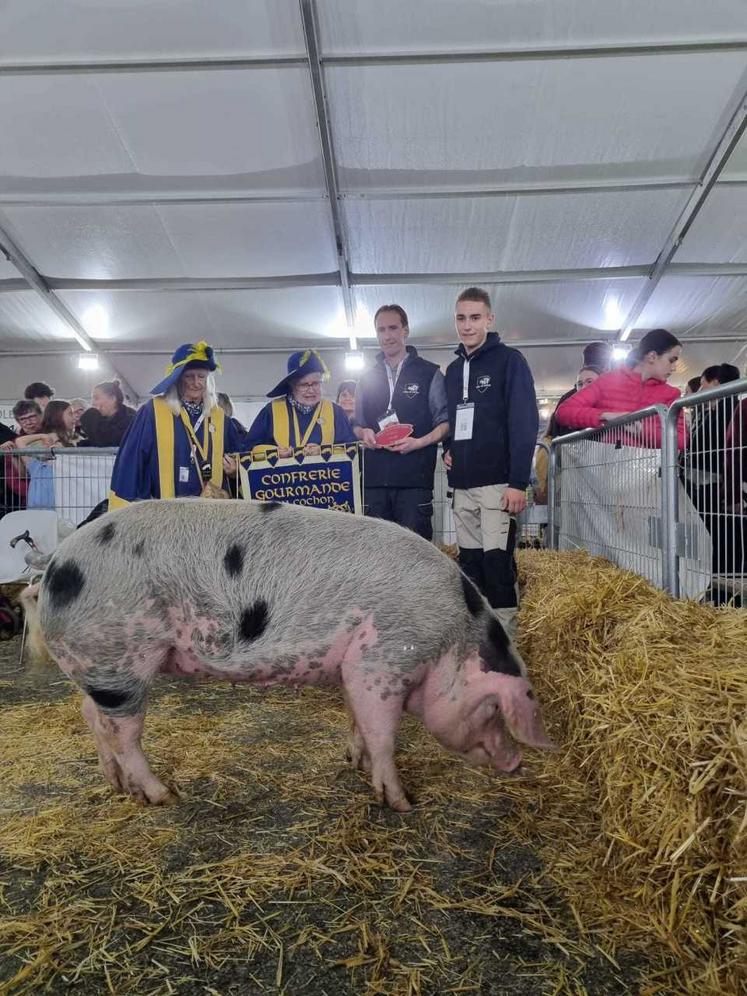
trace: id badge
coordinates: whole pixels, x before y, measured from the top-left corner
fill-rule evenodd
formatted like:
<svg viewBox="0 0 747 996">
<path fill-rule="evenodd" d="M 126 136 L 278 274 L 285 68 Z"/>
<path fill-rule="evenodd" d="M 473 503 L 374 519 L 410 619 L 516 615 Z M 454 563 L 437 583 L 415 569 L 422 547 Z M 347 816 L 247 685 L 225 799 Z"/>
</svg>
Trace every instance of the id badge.
<svg viewBox="0 0 747 996">
<path fill-rule="evenodd" d="M 179 466 L 179 483 L 187 483 L 189 480 L 189 467 Z"/>
<path fill-rule="evenodd" d="M 378 421 L 379 429 L 382 430 L 387 426 L 393 424 L 398 424 L 399 420 L 397 414 L 392 409 L 383 415 Z"/>
<path fill-rule="evenodd" d="M 456 411 L 454 438 L 455 441 L 460 441 L 471 440 L 473 431 L 474 407 L 474 403 L 464 403 L 457 406 Z"/>
</svg>

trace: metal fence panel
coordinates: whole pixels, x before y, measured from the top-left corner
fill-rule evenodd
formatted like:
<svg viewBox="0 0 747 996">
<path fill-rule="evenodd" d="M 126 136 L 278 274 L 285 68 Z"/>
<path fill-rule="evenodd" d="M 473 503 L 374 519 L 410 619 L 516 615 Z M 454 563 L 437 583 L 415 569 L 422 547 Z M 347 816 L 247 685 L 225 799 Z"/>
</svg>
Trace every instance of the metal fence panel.
<svg viewBox="0 0 747 996">
<path fill-rule="evenodd" d="M 700 541 L 699 532 L 704 531 L 708 537 L 707 553 L 710 582 L 707 599 L 720 605 L 728 603 L 744 607 L 747 593 L 747 378 L 711 390 L 699 392 L 677 401 L 668 412 L 666 429 L 670 456 L 674 449 L 673 426 L 680 412 L 685 412 L 689 427 L 687 443 L 675 460 L 670 457 L 669 468 L 673 488 L 679 483 L 679 500 L 670 501 L 668 515 L 676 557 L 680 562 L 678 594 L 687 595 L 691 585 L 693 547 Z M 683 508 L 682 491 L 697 514 L 700 530 L 694 530 Z"/>
</svg>

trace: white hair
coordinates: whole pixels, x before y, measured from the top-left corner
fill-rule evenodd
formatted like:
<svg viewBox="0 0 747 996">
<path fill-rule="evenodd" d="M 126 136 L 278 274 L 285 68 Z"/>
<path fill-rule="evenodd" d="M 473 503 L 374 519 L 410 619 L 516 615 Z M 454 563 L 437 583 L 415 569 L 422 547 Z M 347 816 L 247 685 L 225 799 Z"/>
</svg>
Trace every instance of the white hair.
<svg viewBox="0 0 747 996">
<path fill-rule="evenodd" d="M 205 411 L 209 413 L 218 403 L 216 386 L 214 377 L 212 373 L 208 373 L 203 399 Z M 181 401 L 178 390 L 179 381 L 176 381 L 162 396 L 175 415 L 179 414 L 181 407 Z"/>
</svg>

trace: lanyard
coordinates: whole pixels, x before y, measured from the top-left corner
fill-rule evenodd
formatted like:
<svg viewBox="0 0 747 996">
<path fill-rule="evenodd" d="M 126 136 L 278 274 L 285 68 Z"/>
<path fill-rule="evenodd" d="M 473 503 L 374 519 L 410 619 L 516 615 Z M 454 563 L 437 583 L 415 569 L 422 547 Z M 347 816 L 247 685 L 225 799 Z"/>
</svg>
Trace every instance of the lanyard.
<svg viewBox="0 0 747 996">
<path fill-rule="evenodd" d="M 391 411 L 392 409 L 393 395 L 401 370 L 406 358 L 406 357 L 396 366 L 396 371 L 392 371 L 390 366 L 385 360 L 385 365 L 389 386 L 389 399 L 387 411 Z"/>
<path fill-rule="evenodd" d="M 315 411 L 311 418 L 310 423 L 301 439 L 300 426 L 296 409 L 292 405 L 294 424 L 294 430 L 297 447 L 302 448 L 306 445 L 311 434 L 321 415 L 321 402 L 319 402 L 316 407 Z"/>
<path fill-rule="evenodd" d="M 196 450 L 198 451 L 203 461 L 207 461 L 209 441 L 208 431 L 210 423 L 209 419 L 205 424 L 205 428 L 203 432 L 203 442 L 200 444 L 197 433 L 205 420 L 205 410 L 201 413 L 194 427 L 192 425 L 184 408 L 180 408 L 180 416 L 191 441 L 191 448 L 193 459 Z"/>
<path fill-rule="evenodd" d="M 469 384 L 469 376 L 470 360 L 465 359 L 463 365 L 463 403 L 468 402 Z"/>
</svg>

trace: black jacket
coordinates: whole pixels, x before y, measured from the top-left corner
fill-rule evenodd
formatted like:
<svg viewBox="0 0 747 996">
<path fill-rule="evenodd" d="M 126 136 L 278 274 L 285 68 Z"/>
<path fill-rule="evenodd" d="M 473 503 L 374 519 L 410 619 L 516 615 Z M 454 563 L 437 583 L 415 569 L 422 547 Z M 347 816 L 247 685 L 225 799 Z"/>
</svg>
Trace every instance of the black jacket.
<svg viewBox="0 0 747 996">
<path fill-rule="evenodd" d="M 457 357 L 447 368 L 446 376 L 449 422 L 454 432 L 457 406 L 462 403 L 464 362 L 469 359 L 468 401 L 475 404 L 472 439 L 460 441 L 450 440 L 448 446 L 453 460 L 449 480 L 453 488 L 468 488 L 496 484 L 505 484 L 522 491 L 528 487 L 539 422 L 533 378 L 525 358 L 520 352 L 503 344 L 496 333 L 489 333 L 483 345 L 468 357 L 462 344 L 456 351 Z"/>
<path fill-rule="evenodd" d="M 407 354 L 392 396 L 392 406 L 400 422 L 412 424 L 414 437 L 423 437 L 435 428 L 429 398 L 432 381 L 439 369 L 437 365 L 420 357 L 414 347 L 407 345 Z M 364 487 L 395 487 L 432 488 L 437 454 L 437 443 L 405 454 L 383 450 L 364 450 Z M 361 377 L 356 393 L 360 400 L 359 410 L 362 417 L 356 420 L 356 424 L 379 431 L 378 419 L 388 410 L 390 389 L 383 353 L 379 353 L 374 367 Z"/>
<path fill-rule="evenodd" d="M 79 445 L 94 447 L 118 447 L 127 431 L 136 414 L 135 410 L 123 404 L 112 416 L 103 416 L 94 408 L 90 408 L 85 411 L 81 419 L 81 428 L 85 437 Z"/>
</svg>

